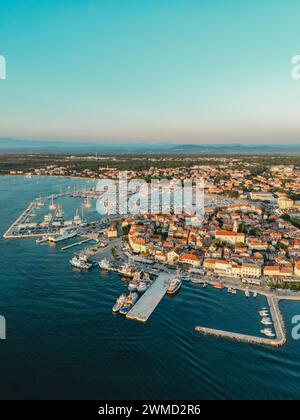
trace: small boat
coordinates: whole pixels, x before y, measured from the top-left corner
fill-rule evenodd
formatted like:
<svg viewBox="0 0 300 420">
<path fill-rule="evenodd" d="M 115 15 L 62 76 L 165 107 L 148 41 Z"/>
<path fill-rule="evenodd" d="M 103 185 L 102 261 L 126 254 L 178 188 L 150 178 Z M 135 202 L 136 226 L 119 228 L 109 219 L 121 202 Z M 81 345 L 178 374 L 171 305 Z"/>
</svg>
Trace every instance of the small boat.
<svg viewBox="0 0 300 420">
<path fill-rule="evenodd" d="M 245 295 L 248 299 L 250 296 L 250 294 L 249 289 L 246 289 L 245 291 Z"/>
<path fill-rule="evenodd" d="M 258 294 L 257 292 L 254 292 L 253 295 L 254 298 L 257 298 Z"/>
<path fill-rule="evenodd" d="M 52 221 L 53 215 L 52 214 L 48 214 L 44 216 L 44 220 L 46 223 L 50 223 Z"/>
<path fill-rule="evenodd" d="M 167 291 L 167 294 L 170 295 L 174 295 L 180 288 L 182 284 L 182 283 L 181 279 L 177 278 L 174 278 L 169 284 Z"/>
<path fill-rule="evenodd" d="M 135 272 L 132 267 L 128 264 L 124 264 L 118 271 L 120 275 L 124 276 L 122 277 L 127 277 L 131 278 L 134 277 Z"/>
<path fill-rule="evenodd" d="M 74 217 L 73 222 L 76 226 L 78 226 L 82 225 L 82 220 L 78 212 L 78 208 Z"/>
<path fill-rule="evenodd" d="M 232 288 L 231 293 L 234 295 L 238 294 L 237 293 L 236 289 Z"/>
<path fill-rule="evenodd" d="M 149 282 L 141 281 L 138 286 L 137 288 L 137 292 L 139 293 L 143 293 L 150 287 L 151 283 L 152 282 Z"/>
<path fill-rule="evenodd" d="M 122 307 L 124 304 L 126 300 L 126 294 L 121 294 L 119 298 L 117 300 L 115 304 L 112 309 L 112 310 L 114 313 L 119 312 Z"/>
<path fill-rule="evenodd" d="M 259 315 L 262 317 L 268 317 L 269 316 L 269 312 L 266 310 L 261 310 L 263 311 L 259 311 Z"/>
<path fill-rule="evenodd" d="M 261 333 L 262 334 L 266 336 L 271 338 L 275 338 L 276 336 L 271 329 L 267 328 L 264 329 L 260 331 Z"/>
<path fill-rule="evenodd" d="M 125 303 L 121 309 L 119 311 L 120 314 L 125 315 L 129 312 L 132 307 L 133 306 Z"/>
<path fill-rule="evenodd" d="M 51 200 L 51 204 L 50 202 L 49 209 L 52 210 L 56 210 L 57 208 L 57 207 L 54 203 L 54 197 L 52 194 Z"/>
<path fill-rule="evenodd" d="M 136 293 L 130 293 L 126 298 L 124 303 L 120 310 L 119 311 L 120 314 L 125 315 L 128 313 L 136 302 L 138 298 L 138 294 Z"/>
<path fill-rule="evenodd" d="M 86 197 L 82 206 L 82 207 L 86 209 L 90 209 L 92 206 L 90 202 L 89 197 Z"/>
<path fill-rule="evenodd" d="M 224 286 L 220 284 L 217 284 L 212 287 L 219 290 L 223 290 L 226 288 Z"/>
<path fill-rule="evenodd" d="M 205 288 L 209 287 L 208 286 L 208 283 L 203 283 L 202 287 Z"/>
<path fill-rule="evenodd" d="M 191 279 L 191 282 L 195 284 L 199 284 L 202 283 L 201 279 L 194 277 Z"/>
<path fill-rule="evenodd" d="M 42 198 L 38 199 L 37 199 L 35 203 L 36 208 L 39 209 L 43 207 L 44 207 L 44 202 L 40 199 Z"/>
<path fill-rule="evenodd" d="M 128 286 L 128 289 L 130 292 L 134 292 L 138 290 L 138 283 L 137 283 L 133 281 L 131 281 Z"/>
<path fill-rule="evenodd" d="M 36 244 L 40 244 L 48 242 L 48 237 L 46 236 L 42 236 L 44 237 L 39 238 L 36 240 Z"/>
<path fill-rule="evenodd" d="M 62 220 L 64 217 L 64 213 L 61 206 L 60 205 L 57 209 L 56 216 L 55 216 L 57 220 Z"/>
<path fill-rule="evenodd" d="M 272 326 L 273 324 L 272 320 L 269 318 L 263 318 L 261 322 L 262 325 L 267 326 Z"/>
</svg>

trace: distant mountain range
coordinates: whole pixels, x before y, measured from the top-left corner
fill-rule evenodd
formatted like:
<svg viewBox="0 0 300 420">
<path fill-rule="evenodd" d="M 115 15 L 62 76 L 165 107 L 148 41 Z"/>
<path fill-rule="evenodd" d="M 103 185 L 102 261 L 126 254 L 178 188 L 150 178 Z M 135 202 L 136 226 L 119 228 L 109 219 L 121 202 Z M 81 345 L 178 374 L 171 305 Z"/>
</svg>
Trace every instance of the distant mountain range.
<svg viewBox="0 0 300 420">
<path fill-rule="evenodd" d="M 300 154 L 300 145 L 243 145 L 237 144 L 219 145 L 194 145 L 182 145 L 176 146 L 172 148 L 172 152 L 176 154 L 187 154 L 216 155 L 251 154 Z"/>
<path fill-rule="evenodd" d="M 259 155 L 272 154 L 285 154 L 289 155 L 300 154 L 300 145 L 278 145 L 224 144 L 183 144 L 179 145 L 164 143 L 159 144 L 133 143 L 122 144 L 110 142 L 104 143 L 78 142 L 54 141 L 22 140 L 10 138 L 0 138 L 0 153 L 29 153 L 36 154 L 40 153 L 59 154 L 93 154 L 97 153 L 102 154 L 160 154 L 189 155 L 250 155 L 255 154 Z"/>
</svg>

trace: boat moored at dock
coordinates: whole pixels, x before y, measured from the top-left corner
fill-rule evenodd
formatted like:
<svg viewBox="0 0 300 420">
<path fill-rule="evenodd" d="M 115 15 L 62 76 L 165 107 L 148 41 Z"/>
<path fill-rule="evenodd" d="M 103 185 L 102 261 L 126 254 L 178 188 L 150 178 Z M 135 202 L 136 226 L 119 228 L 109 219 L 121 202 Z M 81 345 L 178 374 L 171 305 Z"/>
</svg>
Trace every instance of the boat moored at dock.
<svg viewBox="0 0 300 420">
<path fill-rule="evenodd" d="M 268 328 L 266 328 L 260 331 L 261 333 L 262 334 L 270 338 L 275 338 L 276 336 L 272 330 Z"/>
<path fill-rule="evenodd" d="M 121 294 L 119 298 L 117 300 L 115 304 L 112 309 L 113 312 L 115 313 L 119 312 L 121 308 L 122 308 L 125 303 L 126 299 L 126 294 Z"/>
<path fill-rule="evenodd" d="M 213 288 L 217 289 L 218 290 L 224 290 L 225 288 L 226 287 L 220 284 L 216 284 L 212 286 L 214 287 Z"/>
<path fill-rule="evenodd" d="M 122 306 L 119 311 L 119 313 L 123 315 L 127 315 L 137 301 L 138 299 L 138 294 L 134 292 L 131 292 L 126 298 L 123 305 Z"/>
<path fill-rule="evenodd" d="M 77 231 L 72 228 L 66 228 L 61 230 L 59 235 L 50 236 L 48 237 L 48 241 L 56 243 L 64 241 L 72 238 L 76 236 L 77 236 Z"/>
<path fill-rule="evenodd" d="M 167 289 L 167 294 L 169 295 L 173 295 L 178 292 L 182 284 L 182 282 L 180 278 L 176 277 L 177 278 L 172 279 Z"/>
<path fill-rule="evenodd" d="M 37 245 L 42 244 L 48 242 L 48 236 L 43 236 L 43 237 L 36 239 L 36 244 L 39 244 Z"/>
<path fill-rule="evenodd" d="M 89 263 L 85 257 L 79 256 L 74 256 L 70 262 L 70 263 L 72 266 L 81 270 L 89 270 L 91 269 L 93 265 Z"/>
<path fill-rule="evenodd" d="M 126 263 L 127 264 L 122 265 L 118 271 L 120 275 L 124 277 L 133 278 L 135 274 L 135 271 L 133 267 Z"/>
</svg>

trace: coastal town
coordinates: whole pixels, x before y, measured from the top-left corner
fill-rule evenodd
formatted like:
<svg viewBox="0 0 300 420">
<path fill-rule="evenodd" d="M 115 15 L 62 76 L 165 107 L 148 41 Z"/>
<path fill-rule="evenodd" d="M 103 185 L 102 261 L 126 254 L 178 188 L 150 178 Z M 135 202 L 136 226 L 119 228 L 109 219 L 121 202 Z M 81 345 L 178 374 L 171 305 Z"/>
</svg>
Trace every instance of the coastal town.
<svg viewBox="0 0 300 420">
<path fill-rule="evenodd" d="M 167 178 L 169 189 L 173 188 L 173 181 L 176 177 L 181 181 L 187 179 L 204 182 L 204 213 L 200 223 L 192 224 L 194 214 L 162 210 L 157 212 L 135 213 L 99 215 L 93 220 L 87 220 L 77 212 L 72 220 L 66 220 L 60 200 L 67 198 L 81 200 L 82 209 L 93 208 L 96 201 L 103 200 L 103 194 L 94 187 L 36 198 L 10 227 L 4 235 L 4 239 L 36 238 L 37 246 L 46 243 L 58 244 L 67 241 L 62 251 L 78 248 L 69 262 L 75 270 L 86 271 L 98 266 L 101 271 L 117 272 L 128 281 L 129 295 L 122 293 L 112 309 L 130 319 L 146 322 L 165 294 L 176 295 L 185 280 L 222 290 L 227 288 L 229 293 L 235 294 L 241 290 L 247 297 L 260 295 L 267 297 L 271 315 L 266 307 L 260 311 L 263 325 L 267 327 L 274 326 L 274 331 L 268 327 L 260 332 L 268 338 L 231 335 L 231 339 L 275 346 L 284 345 L 286 338 L 278 304 L 280 300 L 300 300 L 297 292 L 300 288 L 300 166 L 293 164 L 280 164 L 259 167 L 250 160 L 243 161 L 235 157 L 217 158 L 208 157 L 205 165 L 201 157 L 202 165 L 178 166 L 176 158 L 170 159 L 174 167 L 165 168 L 152 166 L 144 171 L 133 170 L 125 172 L 129 180 L 141 177 L 151 185 L 151 179 Z M 66 176 L 65 168 L 53 165 L 30 172 L 9 171 L 9 176 L 22 176 L 30 179 L 35 176 Z M 71 177 L 87 178 L 96 181 L 96 175 L 117 180 L 120 175 L 120 168 L 101 168 L 98 174 L 83 168 L 79 174 L 67 174 Z M 213 331 L 197 326 L 195 332 L 227 337 L 227 332 Z M 43 221 L 38 220 L 37 214 L 45 208 Z M 99 164 L 99 157 L 93 157 Z M 89 241 L 94 244 L 86 246 Z"/>
<path fill-rule="evenodd" d="M 150 214 L 139 217 L 123 219 L 123 229 L 127 234 L 123 236 L 128 242 L 133 253 L 142 255 L 164 264 L 183 266 L 189 266 L 195 269 L 201 269 L 208 273 L 240 279 L 251 279 L 256 282 L 267 281 L 277 287 L 296 287 L 300 276 L 300 166 L 292 165 L 271 165 L 265 170 L 258 171 L 251 161 L 243 162 L 240 158 L 200 157 L 207 160 L 207 165 L 163 168 L 155 167 L 156 162 L 163 158 L 152 158 L 153 166 L 143 171 L 127 171 L 128 180 L 142 177 L 148 179 L 190 179 L 196 182 L 203 178 L 205 185 L 205 198 L 209 197 L 206 203 L 204 220 L 200 227 L 189 226 L 190 215 Z M 95 179 L 98 177 L 116 179 L 120 172 L 118 168 L 99 168 L 99 160 L 106 161 L 106 157 L 89 157 L 98 163 L 98 172 L 82 168 L 80 173 L 67 173 L 71 176 L 84 176 Z M 28 177 L 35 175 L 66 176 L 67 168 L 53 165 L 22 174 Z M 162 159 L 174 162 L 187 158 L 173 158 L 167 157 Z M 107 237 L 117 235 L 114 231 L 108 230 Z M 11 170 L 9 175 L 17 175 L 16 171 Z M 71 156 L 69 160 L 80 159 Z M 123 159 L 115 157 L 116 162 Z M 142 157 L 134 159 L 143 161 Z"/>
</svg>

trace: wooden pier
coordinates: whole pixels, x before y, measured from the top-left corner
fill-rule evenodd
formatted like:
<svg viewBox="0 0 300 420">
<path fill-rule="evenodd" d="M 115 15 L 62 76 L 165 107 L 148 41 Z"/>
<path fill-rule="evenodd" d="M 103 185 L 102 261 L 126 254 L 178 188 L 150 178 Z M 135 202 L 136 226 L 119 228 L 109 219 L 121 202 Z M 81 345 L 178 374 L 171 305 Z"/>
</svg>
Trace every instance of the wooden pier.
<svg viewBox="0 0 300 420">
<path fill-rule="evenodd" d="M 157 306 L 165 295 L 169 284 L 171 280 L 171 275 L 163 273 L 158 277 L 152 285 L 139 300 L 129 312 L 126 317 L 130 319 L 142 322 L 146 322 L 149 318 Z"/>
<path fill-rule="evenodd" d="M 237 341 L 249 344 L 260 345 L 264 345 L 274 347 L 281 347 L 285 345 L 287 340 L 286 338 L 285 329 L 282 317 L 279 308 L 278 304 L 278 300 L 268 296 L 268 301 L 270 308 L 271 313 L 273 320 L 276 338 L 266 338 L 248 335 L 219 330 L 207 328 L 199 326 L 195 327 L 195 332 L 205 335 L 208 335 Z"/>
</svg>

